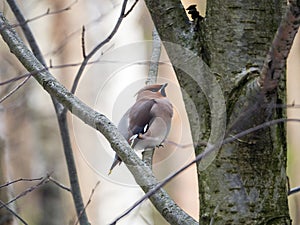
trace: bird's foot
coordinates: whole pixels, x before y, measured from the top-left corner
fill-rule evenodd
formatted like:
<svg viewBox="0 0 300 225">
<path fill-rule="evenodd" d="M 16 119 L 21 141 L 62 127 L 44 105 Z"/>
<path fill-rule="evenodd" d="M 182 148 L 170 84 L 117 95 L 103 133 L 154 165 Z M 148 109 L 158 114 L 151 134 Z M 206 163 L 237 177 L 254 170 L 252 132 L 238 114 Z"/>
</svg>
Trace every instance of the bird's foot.
<svg viewBox="0 0 300 225">
<path fill-rule="evenodd" d="M 164 148 L 164 144 L 162 143 L 157 146 L 159 149 L 160 147 Z"/>
<path fill-rule="evenodd" d="M 138 139 L 138 134 L 134 134 L 136 135 L 131 136 L 129 139 L 130 146 L 133 147 L 134 142 L 137 137 Z"/>
</svg>

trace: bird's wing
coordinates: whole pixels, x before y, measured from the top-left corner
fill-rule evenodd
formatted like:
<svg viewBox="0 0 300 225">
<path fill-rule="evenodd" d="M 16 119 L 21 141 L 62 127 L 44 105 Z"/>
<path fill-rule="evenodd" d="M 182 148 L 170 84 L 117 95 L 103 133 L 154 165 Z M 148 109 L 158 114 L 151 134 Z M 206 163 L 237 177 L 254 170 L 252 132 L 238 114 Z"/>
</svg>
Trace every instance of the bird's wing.
<svg viewBox="0 0 300 225">
<path fill-rule="evenodd" d="M 123 135 L 126 140 L 127 140 L 133 135 L 131 134 L 130 134 L 128 130 L 129 124 L 129 113 L 131 108 L 130 107 L 122 117 L 118 125 L 118 129 L 121 134 Z"/>
<path fill-rule="evenodd" d="M 150 115 L 151 114 L 155 116 L 162 117 L 164 119 L 172 118 L 173 114 L 173 107 L 171 103 L 170 103 L 168 99 L 157 99 L 156 98 L 155 103 L 151 109 Z"/>
<path fill-rule="evenodd" d="M 145 133 L 145 127 L 150 125 L 149 124 L 153 118 L 153 113 L 152 115 L 151 110 L 156 103 L 157 102 L 153 99 L 142 99 L 138 101 L 132 106 L 132 107 L 129 112 L 129 119 L 130 117 L 129 124 L 129 128 L 128 130 L 132 132 L 132 135 L 143 133 Z"/>
</svg>

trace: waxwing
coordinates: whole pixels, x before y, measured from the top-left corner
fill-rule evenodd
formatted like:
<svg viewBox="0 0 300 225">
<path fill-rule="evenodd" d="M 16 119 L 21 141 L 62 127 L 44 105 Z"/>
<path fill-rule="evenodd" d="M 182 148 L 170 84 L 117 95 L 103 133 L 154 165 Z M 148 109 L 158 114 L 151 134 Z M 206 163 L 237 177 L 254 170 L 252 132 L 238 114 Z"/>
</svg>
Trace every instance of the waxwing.
<svg viewBox="0 0 300 225">
<path fill-rule="evenodd" d="M 150 85 L 146 86 L 137 92 L 137 98 L 135 103 L 123 116 L 120 121 L 118 125 L 118 129 L 128 142 L 133 149 L 137 150 L 141 150 L 147 148 L 154 148 L 162 145 L 168 134 L 170 130 L 171 122 L 173 114 L 173 109 L 172 105 L 168 99 L 167 99 L 165 90 L 167 83 L 163 84 L 158 84 Z M 109 173 L 110 174 L 115 166 L 121 163 L 121 159 L 116 154 Z"/>
</svg>

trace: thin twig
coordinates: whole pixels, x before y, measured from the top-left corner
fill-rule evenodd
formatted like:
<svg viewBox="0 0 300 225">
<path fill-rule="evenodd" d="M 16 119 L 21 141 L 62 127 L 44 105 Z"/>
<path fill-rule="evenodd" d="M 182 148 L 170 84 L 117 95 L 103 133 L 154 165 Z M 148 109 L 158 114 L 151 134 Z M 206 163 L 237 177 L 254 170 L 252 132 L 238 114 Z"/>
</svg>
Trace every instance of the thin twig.
<svg viewBox="0 0 300 225">
<path fill-rule="evenodd" d="M 2 185 L 0 185 L 0 189 L 4 187 L 6 187 L 12 184 L 20 182 L 26 182 L 39 181 L 43 179 L 43 177 L 39 177 L 41 178 L 20 178 L 13 181 L 8 182 Z"/>
<path fill-rule="evenodd" d="M 81 38 L 82 50 L 83 57 L 85 60 L 86 56 L 85 43 L 85 26 L 82 26 L 82 36 Z"/>
<path fill-rule="evenodd" d="M 59 65 L 53 65 L 51 59 L 48 67 L 44 67 L 44 68 L 37 71 L 33 71 L 29 73 L 24 73 L 26 74 L 20 75 L 2 82 L 0 82 L 0 86 L 2 86 L 19 80 L 23 78 L 25 78 L 29 76 L 33 76 L 38 73 L 41 72 L 45 71 L 49 69 L 57 69 L 75 67 L 79 66 L 83 63 L 80 62 L 76 63 L 63 64 Z M 126 61 L 112 60 L 104 60 L 96 59 L 98 60 L 94 60 L 87 63 L 87 65 L 90 65 L 98 63 L 104 64 L 105 63 L 113 63 L 111 64 L 118 63 L 126 63 Z M 150 62 L 135 62 L 134 65 L 146 65 L 150 64 Z M 159 64 L 170 64 L 167 62 L 159 62 Z M 297 107 L 298 106 L 294 104 L 293 106 Z"/>
<path fill-rule="evenodd" d="M 89 198 L 88 201 L 85 206 L 83 210 L 85 211 L 88 206 L 91 202 L 93 196 L 96 189 L 100 183 L 100 181 L 98 181 L 95 185 L 95 186 L 92 190 Z M 80 214 L 76 221 L 74 225 L 77 225 L 79 221 L 80 216 L 81 218 L 82 213 L 80 213 Z"/>
<path fill-rule="evenodd" d="M 24 225 L 28 225 L 28 223 L 15 212 L 7 206 L 4 202 L 0 200 L 0 206 L 2 207 L 3 206 L 4 207 L 12 214 L 21 221 Z"/>
<path fill-rule="evenodd" d="M 77 0 L 74 1 L 70 4 L 64 8 L 54 11 L 52 11 L 48 8 L 46 12 L 42 14 L 37 16 L 30 19 L 28 19 L 20 23 L 20 22 L 17 24 L 13 24 L 12 27 L 24 26 L 24 25 L 39 19 L 43 17 L 52 15 L 59 14 L 63 12 L 71 10 L 72 6 L 76 4 L 79 1 Z"/>
<path fill-rule="evenodd" d="M 134 209 L 144 201 L 149 198 L 154 194 L 161 188 L 164 186 L 175 177 L 187 169 L 195 163 L 200 161 L 205 157 L 214 151 L 218 150 L 219 146 L 211 145 L 209 146 L 208 146 L 204 152 L 196 156 L 196 158 L 192 161 L 167 177 L 148 192 L 141 198 L 137 201 L 129 208 L 112 222 L 110 225 L 115 225 L 120 220 L 126 216 Z M 255 127 L 248 129 L 237 134 L 227 138 L 223 141 L 222 140 L 221 146 L 222 146 L 229 143 L 234 141 L 244 136 L 266 127 L 272 126 L 280 123 L 287 122 L 300 122 L 300 119 L 291 119 L 281 118 L 283 119 L 278 119 L 266 122 Z"/>
<path fill-rule="evenodd" d="M 165 140 L 164 143 L 170 144 L 175 146 L 179 148 L 185 148 L 192 147 L 195 145 L 191 144 L 184 144 L 186 145 L 179 144 L 173 141 L 167 140 Z M 202 146 L 206 146 L 207 144 L 207 142 L 204 142 L 200 144 Z"/>
<path fill-rule="evenodd" d="M 288 194 L 289 196 L 296 193 L 300 192 L 300 187 L 296 187 L 291 189 L 288 191 Z"/>
<path fill-rule="evenodd" d="M 50 181 L 59 187 L 69 192 L 72 192 L 72 190 L 59 182 L 52 177 L 49 177 L 49 181 Z"/>
<path fill-rule="evenodd" d="M 121 10 L 120 15 L 113 29 L 106 39 L 104 40 L 95 47 L 94 48 L 84 59 L 78 71 L 74 80 L 73 85 L 70 92 L 74 94 L 78 85 L 79 81 L 88 62 L 96 53 L 99 49 L 100 49 L 112 39 L 118 30 L 124 18 L 126 7 L 128 0 L 124 0 L 122 6 Z"/>
<path fill-rule="evenodd" d="M 288 194 L 291 189 L 290 184 L 290 180 L 288 176 L 287 177 L 287 184 Z"/>
<path fill-rule="evenodd" d="M 0 205 L 0 209 L 8 205 L 22 197 L 35 190 L 40 187 L 40 186 L 49 182 L 49 179 L 50 175 L 47 175 L 47 176 L 43 178 L 40 182 L 35 185 L 32 186 L 28 188 L 24 191 L 22 192 L 14 198 L 9 201 L 3 205 L 1 207 Z"/>
<path fill-rule="evenodd" d="M 128 11 L 124 14 L 123 18 L 127 17 L 131 12 L 134 8 L 138 2 L 140 0 L 136 0 Z"/>
<path fill-rule="evenodd" d="M 12 83 L 13 82 L 14 82 L 26 77 L 31 76 L 31 73 L 27 73 L 22 75 L 21 75 L 7 80 L 2 82 L 0 82 L 0 86 L 1 86 Z"/>
<path fill-rule="evenodd" d="M 7 99 L 16 92 L 23 86 L 25 85 L 28 80 L 29 80 L 31 76 L 28 76 L 14 88 L 7 94 L 3 97 L 0 99 L 0 104 Z"/>
<path fill-rule="evenodd" d="M 62 40 L 58 46 L 55 46 L 55 48 L 49 52 L 46 53 L 45 56 L 52 56 L 61 53 L 66 45 L 69 44 L 72 38 L 77 38 L 78 34 L 80 34 L 82 32 L 82 28 L 79 28 L 66 35 L 66 37 Z M 102 17 L 102 15 L 101 15 L 96 18 L 92 20 L 85 25 L 85 29 L 87 29 L 89 27 L 94 26 L 94 24 L 98 24 Z"/>
</svg>

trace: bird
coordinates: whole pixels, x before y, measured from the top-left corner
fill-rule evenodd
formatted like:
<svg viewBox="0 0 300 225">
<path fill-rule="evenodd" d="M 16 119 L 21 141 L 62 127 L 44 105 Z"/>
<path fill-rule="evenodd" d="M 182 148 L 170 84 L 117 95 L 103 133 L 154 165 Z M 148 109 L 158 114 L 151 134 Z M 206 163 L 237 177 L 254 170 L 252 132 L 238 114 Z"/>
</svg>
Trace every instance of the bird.
<svg viewBox="0 0 300 225">
<path fill-rule="evenodd" d="M 127 111 L 122 117 L 118 125 L 118 129 L 133 149 L 140 150 L 162 146 L 170 131 L 173 114 L 173 107 L 171 103 L 167 98 L 165 89 L 169 83 L 165 83 L 163 84 L 158 84 L 148 85 L 139 90 L 136 95 L 136 102 Z M 121 164 L 122 161 L 116 153 L 115 157 L 110 169 L 109 174 L 110 174 L 116 165 Z"/>
</svg>

